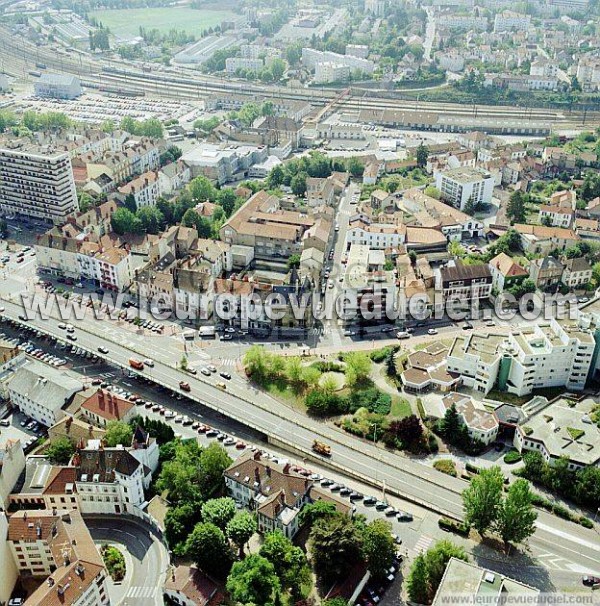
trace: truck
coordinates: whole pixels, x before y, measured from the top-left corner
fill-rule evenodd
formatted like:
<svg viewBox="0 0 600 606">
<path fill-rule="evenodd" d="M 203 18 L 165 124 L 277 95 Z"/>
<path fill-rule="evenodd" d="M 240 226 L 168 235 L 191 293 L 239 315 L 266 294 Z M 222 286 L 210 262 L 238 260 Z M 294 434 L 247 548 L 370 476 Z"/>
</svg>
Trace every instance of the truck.
<svg viewBox="0 0 600 606">
<path fill-rule="evenodd" d="M 331 447 L 328 445 L 315 439 L 312 446 L 312 450 L 318 454 L 329 457 L 331 454 Z"/>
<path fill-rule="evenodd" d="M 129 359 L 129 366 L 137 370 L 143 370 L 144 366 L 143 362 L 137 359 L 133 358 Z"/>
</svg>

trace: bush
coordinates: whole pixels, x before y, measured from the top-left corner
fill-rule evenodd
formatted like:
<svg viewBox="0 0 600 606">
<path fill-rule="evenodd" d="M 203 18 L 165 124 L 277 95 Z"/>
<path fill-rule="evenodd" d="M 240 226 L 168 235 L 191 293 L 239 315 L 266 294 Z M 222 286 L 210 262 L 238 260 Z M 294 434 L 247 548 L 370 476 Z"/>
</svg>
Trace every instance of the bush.
<svg viewBox="0 0 600 606">
<path fill-rule="evenodd" d="M 518 462 L 522 460 L 522 456 L 518 451 L 514 450 L 513 451 L 509 451 L 504 457 L 504 463 L 509 464 L 513 464 Z"/>
<path fill-rule="evenodd" d="M 456 466 L 454 461 L 450 459 L 441 459 L 434 462 L 433 467 L 437 470 L 448 475 L 455 477 L 457 477 L 457 471 Z"/>
<path fill-rule="evenodd" d="M 552 507 L 552 512 L 559 517 L 560 517 L 567 520 L 572 520 L 573 516 L 569 510 L 563 506 L 559 504 L 554 504 Z"/>
<path fill-rule="evenodd" d="M 479 474 L 480 472 L 480 468 L 470 463 L 466 463 L 465 467 L 467 471 L 468 471 L 475 474 Z"/>
<path fill-rule="evenodd" d="M 122 581 L 125 576 L 126 570 L 125 558 L 121 552 L 115 547 L 104 544 L 100 550 L 107 569 L 113 581 Z"/>
<path fill-rule="evenodd" d="M 349 405 L 348 412 L 354 413 L 361 408 L 365 408 L 370 412 L 385 415 L 389 414 L 391 409 L 392 400 L 390 395 L 383 392 L 374 386 L 367 389 L 353 391 L 349 398 Z"/>
<path fill-rule="evenodd" d="M 422 420 L 424 421 L 428 418 L 427 417 L 421 398 L 417 398 L 416 401 L 417 410 Z"/>
<path fill-rule="evenodd" d="M 590 529 L 594 528 L 594 523 L 590 520 L 587 518 L 583 516 L 581 516 L 578 521 L 580 525 L 584 526 L 586 528 Z"/>
<path fill-rule="evenodd" d="M 337 362 L 331 361 L 323 361 L 319 360 L 312 363 L 311 366 L 316 368 L 323 373 L 330 372 L 344 372 L 345 368 L 344 365 Z"/>
<path fill-rule="evenodd" d="M 388 346 L 371 352 L 369 355 L 371 359 L 374 363 L 381 363 L 387 360 L 389 356 L 395 352 L 396 348 L 392 346 Z"/>
<path fill-rule="evenodd" d="M 466 537 L 469 535 L 470 530 L 470 526 L 465 523 L 460 523 L 445 517 L 439 518 L 438 524 L 440 528 L 453 532 L 461 536 Z"/>
<path fill-rule="evenodd" d="M 433 433 L 429 433 L 428 436 L 428 443 L 429 449 L 431 453 L 436 453 L 439 451 L 439 447 L 438 442 L 435 435 Z"/>
</svg>

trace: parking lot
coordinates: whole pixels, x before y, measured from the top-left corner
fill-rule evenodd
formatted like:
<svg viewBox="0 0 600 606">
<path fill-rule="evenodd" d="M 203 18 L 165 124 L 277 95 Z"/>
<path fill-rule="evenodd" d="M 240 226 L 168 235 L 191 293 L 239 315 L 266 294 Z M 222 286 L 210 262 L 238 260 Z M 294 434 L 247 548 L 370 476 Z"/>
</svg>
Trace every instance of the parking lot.
<svg viewBox="0 0 600 606">
<path fill-rule="evenodd" d="M 36 446 L 38 439 L 46 434 L 46 428 L 27 417 L 19 411 L 15 410 L 1 420 L 0 421 L 0 446 L 6 442 L 20 440 L 25 452 L 29 452 Z"/>
</svg>

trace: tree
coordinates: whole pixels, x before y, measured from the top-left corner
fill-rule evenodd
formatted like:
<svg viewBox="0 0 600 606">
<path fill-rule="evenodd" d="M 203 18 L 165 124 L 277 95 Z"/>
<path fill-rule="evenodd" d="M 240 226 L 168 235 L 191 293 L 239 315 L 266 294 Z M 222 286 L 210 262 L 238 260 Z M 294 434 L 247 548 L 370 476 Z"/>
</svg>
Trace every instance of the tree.
<svg viewBox="0 0 600 606">
<path fill-rule="evenodd" d="M 138 234 L 143 233 L 143 227 L 139 218 L 137 218 L 135 214 L 126 208 L 119 208 L 111 215 L 111 224 L 114 231 L 119 235 L 130 234 Z"/>
<path fill-rule="evenodd" d="M 222 498 L 212 499 L 206 502 L 202 507 L 202 517 L 204 521 L 212 523 L 222 530 L 226 530 L 227 524 L 234 518 L 236 511 L 235 501 L 229 497 L 224 497 Z"/>
<path fill-rule="evenodd" d="M 514 223 L 523 223 L 526 218 L 526 203 L 523 194 L 519 191 L 515 191 L 510 197 L 506 209 L 506 213 L 509 219 Z"/>
<path fill-rule="evenodd" d="M 445 415 L 440 424 L 440 433 L 446 438 L 450 440 L 453 436 L 457 436 L 463 424 L 459 415 L 455 404 L 453 403 L 450 407 L 446 409 Z"/>
<path fill-rule="evenodd" d="M 52 464 L 61 465 L 67 465 L 75 452 L 75 447 L 67 437 L 58 437 L 52 440 L 45 452 L 45 455 Z"/>
<path fill-rule="evenodd" d="M 426 555 L 426 559 L 429 585 L 431 593 L 431 598 L 435 594 L 445 571 L 448 562 L 453 557 L 464 561 L 468 561 L 468 557 L 463 547 L 457 546 L 446 540 L 442 540 L 437 542 L 434 546 L 427 551 Z"/>
<path fill-rule="evenodd" d="M 476 476 L 472 479 L 469 487 L 463 491 L 462 495 L 465 511 L 465 521 L 476 529 L 481 535 L 492 526 L 498 515 L 498 509 L 501 503 L 504 478 L 499 467 L 495 466 L 488 469 L 484 469 Z"/>
<path fill-rule="evenodd" d="M 353 156 L 348 158 L 346 162 L 346 169 L 354 178 L 362 176 L 364 169 L 364 165 L 359 158 Z"/>
<path fill-rule="evenodd" d="M 290 186 L 293 194 L 299 197 L 303 196 L 306 192 L 306 180 L 308 176 L 306 172 L 300 172 L 291 179 Z"/>
<path fill-rule="evenodd" d="M 296 253 L 296 254 L 291 254 L 287 261 L 287 268 L 290 269 L 295 268 L 299 268 L 300 264 L 300 255 Z"/>
<path fill-rule="evenodd" d="M 278 530 L 265 534 L 264 540 L 259 552 L 260 555 L 272 563 L 274 567 L 283 589 L 290 590 L 294 599 L 300 598 L 302 585 L 307 583 L 310 579 L 310 572 L 305 554 L 299 547 L 294 546 L 290 540 L 281 531 Z"/>
<path fill-rule="evenodd" d="M 419 553 L 413 562 L 409 573 L 407 582 L 408 594 L 411 601 L 418 604 L 425 604 L 428 602 L 430 593 L 429 580 L 426 558 L 423 553 Z"/>
<path fill-rule="evenodd" d="M 326 581 L 342 578 L 361 558 L 361 538 L 352 520 L 348 516 L 338 515 L 331 517 L 322 518 L 313 525 L 310 534 L 310 548 L 314 570 Z"/>
<path fill-rule="evenodd" d="M 237 200 L 237 196 L 232 188 L 224 188 L 218 191 L 216 200 L 218 205 L 222 208 L 226 216 L 229 217 L 234 211 Z"/>
<path fill-rule="evenodd" d="M 242 604 L 272 604 L 274 595 L 280 588 L 280 582 L 275 572 L 273 564 L 260 555 L 252 554 L 240 562 L 235 563 L 227 580 L 227 589 L 233 601 Z"/>
<path fill-rule="evenodd" d="M 282 78 L 284 74 L 286 69 L 286 65 L 284 61 L 279 58 L 274 58 L 271 63 L 270 68 L 274 81 L 278 81 Z"/>
<path fill-rule="evenodd" d="M 284 182 L 285 175 L 283 167 L 280 165 L 276 165 L 271 170 L 267 179 L 267 186 L 271 189 L 275 189 L 281 186 Z"/>
<path fill-rule="evenodd" d="M 232 554 L 223 531 L 212 523 L 196 523 L 186 542 L 186 555 L 192 559 L 197 565 L 202 570 L 208 574 L 213 575 L 219 578 L 224 578 L 228 573 L 230 569 L 232 561 Z"/>
<path fill-rule="evenodd" d="M 472 196 L 470 196 L 467 201 L 465 205 L 464 212 L 469 215 L 472 216 L 474 215 L 476 210 L 476 206 Z"/>
<path fill-rule="evenodd" d="M 183 555 L 185 550 L 185 541 L 189 533 L 189 529 L 194 527 L 199 520 L 200 516 L 199 509 L 191 504 L 186 503 L 182 505 L 168 508 L 165 518 L 165 534 L 169 547 L 175 551 L 179 555 Z"/>
<path fill-rule="evenodd" d="M 258 382 L 262 381 L 266 377 L 267 371 L 267 353 L 263 346 L 259 345 L 254 345 L 246 351 L 243 359 L 245 370 L 248 375 Z"/>
<path fill-rule="evenodd" d="M 191 181 L 188 186 L 190 192 L 193 199 L 198 202 L 213 201 L 216 197 L 216 191 L 209 179 L 201 175 Z"/>
<path fill-rule="evenodd" d="M 461 245 L 459 241 L 453 240 L 447 246 L 448 253 L 453 257 L 458 258 L 462 258 L 465 254 L 465 248 Z"/>
<path fill-rule="evenodd" d="M 396 550 L 394 540 L 391 533 L 392 527 L 390 522 L 380 519 L 376 519 L 367 525 L 363 533 L 363 543 L 362 547 L 363 557 L 368 566 L 369 570 L 375 578 L 384 578 L 393 562 Z"/>
<path fill-rule="evenodd" d="M 182 218 L 182 224 L 186 227 L 194 227 L 197 231 L 200 238 L 207 238 L 211 236 L 212 230 L 210 221 L 206 217 L 202 216 L 197 212 L 191 208 L 186 210 Z"/>
<path fill-rule="evenodd" d="M 108 447 L 116 447 L 117 445 L 121 445 L 127 447 L 131 445 L 133 435 L 133 431 L 130 425 L 124 422 L 116 420 L 107 422 L 106 429 L 105 439 Z"/>
<path fill-rule="evenodd" d="M 372 361 L 366 353 L 362 352 L 352 352 L 345 355 L 344 360 L 346 364 L 345 374 L 347 385 L 352 386 L 362 383 L 369 377 L 372 365 Z"/>
<path fill-rule="evenodd" d="M 577 471 L 575 489 L 575 496 L 578 502 L 593 509 L 600 507 L 600 468 L 593 466 L 588 466 Z"/>
<path fill-rule="evenodd" d="M 425 145 L 421 143 L 417 148 L 416 153 L 416 157 L 417 165 L 422 168 L 426 166 L 429 154 L 429 150 Z"/>
<path fill-rule="evenodd" d="M 239 550 L 240 558 L 243 556 L 244 546 L 257 531 L 257 524 L 255 516 L 246 511 L 241 511 L 234 516 L 227 524 L 226 529 L 226 533 L 229 539 L 232 540 Z"/>
<path fill-rule="evenodd" d="M 427 195 L 438 200 L 441 198 L 441 191 L 436 187 L 432 185 L 428 185 L 425 189 L 423 193 Z"/>
<path fill-rule="evenodd" d="M 151 234 L 158 234 L 164 226 L 164 218 L 160 210 L 156 207 L 144 207 L 139 209 L 136 214 L 142 225 L 145 232 Z"/>
<path fill-rule="evenodd" d="M 531 492 L 529 482 L 524 479 L 517 479 L 509 488 L 506 496 L 498 508 L 497 517 L 495 524 L 495 528 L 506 544 L 513 542 L 520 543 L 535 532 L 535 521 L 537 518 L 537 514 L 533 507 L 532 502 L 533 496 Z"/>
<path fill-rule="evenodd" d="M 412 448 L 420 444 L 423 438 L 423 426 L 416 415 L 410 415 L 399 420 L 391 421 L 388 429 L 383 436 L 386 443 L 399 448 Z"/>
</svg>

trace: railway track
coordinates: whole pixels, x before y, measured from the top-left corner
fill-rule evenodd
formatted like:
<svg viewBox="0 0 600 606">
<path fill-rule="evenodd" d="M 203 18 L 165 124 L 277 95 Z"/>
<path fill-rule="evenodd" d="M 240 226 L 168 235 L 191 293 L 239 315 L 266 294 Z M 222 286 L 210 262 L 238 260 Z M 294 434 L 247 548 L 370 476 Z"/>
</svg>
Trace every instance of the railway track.
<svg viewBox="0 0 600 606">
<path fill-rule="evenodd" d="M 258 96 L 280 98 L 290 100 L 306 101 L 316 106 L 323 106 L 335 99 L 340 91 L 323 89 L 309 89 L 291 90 L 283 87 L 258 85 L 225 80 L 191 71 L 189 75 L 160 72 L 145 73 L 113 63 L 97 64 L 80 55 L 76 57 L 57 53 L 43 47 L 36 47 L 15 39 L 10 33 L 0 29 L 2 54 L 23 63 L 24 67 L 21 74 L 6 60 L 7 72 L 20 77 L 28 77 L 27 72 L 38 62 L 46 63 L 48 69 L 74 73 L 80 76 L 84 85 L 97 89 L 108 86 L 114 91 L 119 89 L 126 93 L 142 93 L 167 98 L 189 99 L 202 99 L 216 93 L 240 94 L 254 99 Z M 335 109 L 353 112 L 364 110 L 412 110 L 442 113 L 450 116 L 467 117 L 474 116 L 493 119 L 511 118 L 515 120 L 551 122 L 555 128 L 581 127 L 582 122 L 591 123 L 600 123 L 600 111 L 568 112 L 558 109 L 528 108 L 500 106 L 466 105 L 379 97 L 349 96 L 335 104 Z M 107 68 L 115 71 L 102 71 Z"/>
</svg>

